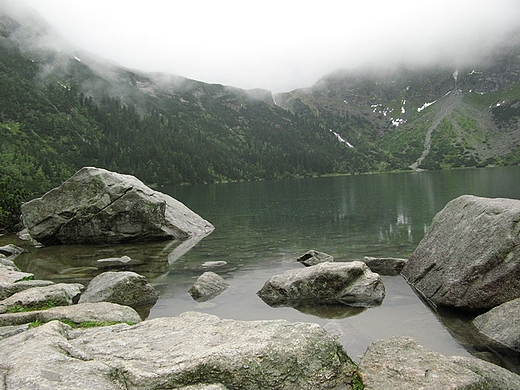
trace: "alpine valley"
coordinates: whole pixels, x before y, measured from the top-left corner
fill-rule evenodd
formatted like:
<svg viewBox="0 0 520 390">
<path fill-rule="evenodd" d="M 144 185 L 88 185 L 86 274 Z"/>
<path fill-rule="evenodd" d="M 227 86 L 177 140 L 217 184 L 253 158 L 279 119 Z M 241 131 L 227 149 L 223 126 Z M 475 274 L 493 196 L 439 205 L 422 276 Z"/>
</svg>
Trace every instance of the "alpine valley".
<svg viewBox="0 0 520 390">
<path fill-rule="evenodd" d="M 72 46 L 37 15 L 18 12 L 0 3 L 0 199 L 0 230 L 10 230 L 17 224 L 20 203 L 44 192 L 66 180 L 81 167 L 94 166 L 133 175 L 151 185 L 257 180 L 335 174 L 352 174 L 398 170 L 509 165 L 520 164 L 520 36 L 514 37 L 492 53 L 471 65 L 412 68 L 341 70 L 325 76 L 311 87 L 278 94 L 265 90 L 245 90 L 217 84 L 209 84 L 169 74 L 148 73 L 124 68 Z"/>
</svg>

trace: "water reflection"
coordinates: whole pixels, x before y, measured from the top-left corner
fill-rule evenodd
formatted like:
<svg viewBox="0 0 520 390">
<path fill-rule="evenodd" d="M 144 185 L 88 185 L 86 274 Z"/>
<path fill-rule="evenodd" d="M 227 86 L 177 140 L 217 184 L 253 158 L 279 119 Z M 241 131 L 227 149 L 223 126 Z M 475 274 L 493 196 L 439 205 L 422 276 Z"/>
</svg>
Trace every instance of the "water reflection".
<svg viewBox="0 0 520 390">
<path fill-rule="evenodd" d="M 428 348 L 447 355 L 467 355 L 479 348 L 461 336 L 469 333 L 467 323 L 456 324 L 454 317 L 430 311 L 400 277 L 383 277 L 387 296 L 381 306 L 358 312 L 348 310 L 342 313 L 328 307 L 325 314 L 304 308 L 298 311 L 291 307 L 271 308 L 255 294 L 271 276 L 301 266 L 295 259 L 312 248 L 330 254 L 338 261 L 362 260 L 365 256 L 408 258 L 426 232 L 435 214 L 451 200 L 463 194 L 496 197 L 520 198 L 520 167 L 373 175 L 198 186 L 174 187 L 163 190 L 181 201 L 215 226 L 214 232 L 200 241 L 125 245 L 51 247 L 31 251 L 17 259 L 18 266 L 42 279 L 86 282 L 105 269 L 95 262 L 101 258 L 129 256 L 135 263 L 123 266 L 147 277 L 160 293 L 159 302 L 151 309 L 150 318 L 176 315 L 189 310 L 204 311 L 221 317 L 247 320 L 284 318 L 288 320 L 318 323 L 334 333 L 353 358 L 363 353 L 372 340 L 394 336 L 409 336 Z M 231 287 L 210 301 L 198 304 L 187 292 L 199 275 L 208 270 L 216 271 Z M 202 265 L 211 261 L 226 262 L 221 267 L 209 268 Z M 0 244 L 17 243 L 5 237 L 0 237 Z M 504 359 L 518 366 L 517 357 Z"/>
</svg>

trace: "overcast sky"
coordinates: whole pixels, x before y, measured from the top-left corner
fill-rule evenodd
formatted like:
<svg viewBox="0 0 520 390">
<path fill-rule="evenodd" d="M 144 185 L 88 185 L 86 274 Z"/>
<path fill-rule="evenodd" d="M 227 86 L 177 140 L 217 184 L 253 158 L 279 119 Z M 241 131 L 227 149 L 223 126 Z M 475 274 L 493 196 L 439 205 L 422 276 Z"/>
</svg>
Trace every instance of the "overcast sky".
<svg viewBox="0 0 520 390">
<path fill-rule="evenodd" d="M 263 88 L 279 92 L 310 86 L 324 75 L 340 68 L 394 64 L 400 62 L 420 64 L 442 61 L 454 64 L 471 59 L 506 39 L 509 34 L 520 27 L 520 0 L 346 0 L 340 1 L 316 0 L 239 0 L 23 0 L 35 9 L 66 38 L 75 45 L 127 67 L 148 71 L 166 72 L 206 82 L 217 83 L 244 88 Z"/>
</svg>

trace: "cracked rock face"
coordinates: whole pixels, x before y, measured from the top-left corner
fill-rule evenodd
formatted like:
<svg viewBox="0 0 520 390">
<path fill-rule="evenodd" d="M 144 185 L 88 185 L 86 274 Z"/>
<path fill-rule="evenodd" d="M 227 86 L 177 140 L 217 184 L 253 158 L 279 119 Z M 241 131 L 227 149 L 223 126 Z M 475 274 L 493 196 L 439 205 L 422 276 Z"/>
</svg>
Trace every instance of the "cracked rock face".
<svg viewBox="0 0 520 390">
<path fill-rule="evenodd" d="M 403 269 L 402 274 L 414 288 L 434 305 L 458 308 L 473 311 L 479 311 L 489 309 L 510 300 L 520 297 L 520 200 L 499 198 L 495 199 L 464 195 L 451 201 L 434 218 L 428 232 L 412 255 Z"/>
<path fill-rule="evenodd" d="M 22 220 L 32 238 L 44 245 L 115 243 L 138 241 L 181 239 L 207 235 L 214 229 L 212 225 L 180 202 L 169 196 L 151 189 L 133 176 L 120 174 L 97 168 L 85 167 L 59 186 L 38 198 L 22 205 Z"/>
</svg>

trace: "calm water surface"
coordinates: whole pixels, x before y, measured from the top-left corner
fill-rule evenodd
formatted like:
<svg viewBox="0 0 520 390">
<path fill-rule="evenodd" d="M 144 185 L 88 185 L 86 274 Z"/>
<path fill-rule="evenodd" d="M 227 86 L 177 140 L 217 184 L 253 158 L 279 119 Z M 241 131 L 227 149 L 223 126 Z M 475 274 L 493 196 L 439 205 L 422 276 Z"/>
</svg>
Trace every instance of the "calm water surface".
<svg viewBox="0 0 520 390">
<path fill-rule="evenodd" d="M 382 277 L 387 291 L 382 306 L 363 310 L 331 310 L 327 312 L 301 312 L 292 308 L 271 308 L 255 295 L 269 277 L 287 270 L 302 267 L 295 259 L 311 248 L 333 255 L 337 261 L 361 260 L 364 256 L 385 257 L 408 257 L 425 234 L 433 217 L 449 201 L 462 194 L 520 199 L 520 167 L 495 168 L 351 176 L 278 181 L 161 188 L 215 225 L 215 231 L 180 256 L 170 254 L 172 248 L 163 243 L 120 246 L 43 248 L 21 257 L 19 267 L 35 274 L 37 278 L 86 281 L 101 270 L 92 259 L 126 255 L 147 264 L 138 264 L 130 268 L 147 276 L 160 292 L 160 298 L 150 312 L 149 318 L 173 316 L 188 310 L 207 312 L 226 318 L 250 320 L 279 318 L 318 323 L 337 336 L 355 361 L 373 340 L 399 335 L 412 337 L 424 346 L 447 355 L 464 355 L 475 354 L 492 360 L 496 359 L 472 337 L 467 336 L 467 320 L 453 319 L 449 313 L 436 314 L 418 298 L 401 277 Z M 208 302 L 200 303 L 193 300 L 187 291 L 201 273 L 208 270 L 218 272 L 231 285 L 225 292 Z M 226 261 L 226 266 L 206 268 L 202 264 L 209 261 Z M 506 358 L 506 365 L 515 370 L 519 363 L 516 356 Z"/>
</svg>

